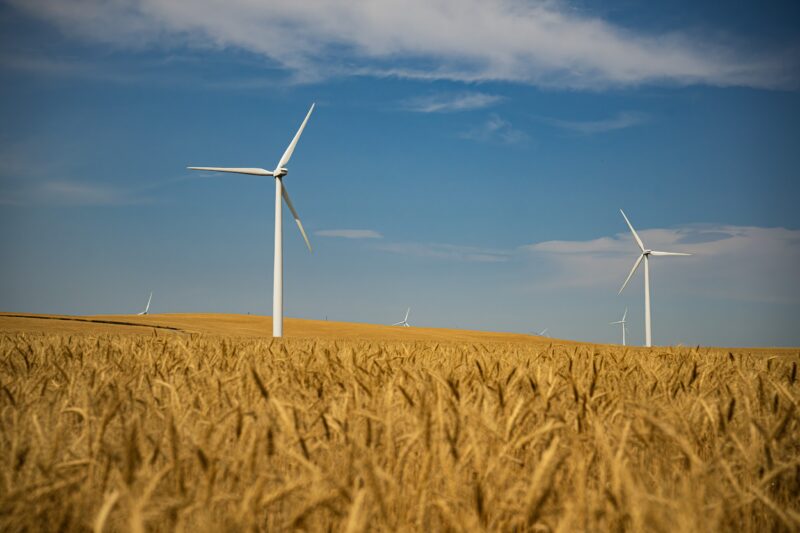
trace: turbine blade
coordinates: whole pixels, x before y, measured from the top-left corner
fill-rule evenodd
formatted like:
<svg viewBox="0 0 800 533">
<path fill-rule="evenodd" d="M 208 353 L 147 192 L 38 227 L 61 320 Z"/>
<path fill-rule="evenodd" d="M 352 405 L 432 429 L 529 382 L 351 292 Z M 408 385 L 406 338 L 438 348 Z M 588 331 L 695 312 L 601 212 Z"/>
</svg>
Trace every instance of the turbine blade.
<svg viewBox="0 0 800 533">
<path fill-rule="evenodd" d="M 405 316 L 404 321 L 407 321 L 410 313 L 410 307 L 409 309 L 408 307 L 407 312 Z"/>
<path fill-rule="evenodd" d="M 617 324 L 621 324 L 625 322 L 622 321 L 617 321 L 609 323 L 611 325 Z"/>
<path fill-rule="evenodd" d="M 401 321 L 402 322 L 399 322 L 391 325 L 394 326 L 402 325 L 405 323 Z"/>
<path fill-rule="evenodd" d="M 627 311 L 628 309 L 626 306 L 621 322 L 624 323 L 627 315 Z"/>
<path fill-rule="evenodd" d="M 149 310 L 150 305 L 152 298 L 152 292 L 151 292 L 149 297 L 148 300 L 145 311 L 146 314 Z"/>
<path fill-rule="evenodd" d="M 277 166 L 278 169 L 282 167 L 288 163 L 292 155 L 298 141 L 314 108 L 315 104 L 312 103 L 311 107 L 308 112 L 300 127 L 295 136 L 287 148 L 280 160 Z"/>
<path fill-rule="evenodd" d="M 644 257 L 644 253 L 638 257 L 638 258 L 635 263 L 628 276 L 620 289 L 618 294 L 622 294 L 621 293 L 627 285 L 642 261 Z"/>
<path fill-rule="evenodd" d="M 630 222 L 624 212 L 620 208 L 620 211 L 632 233 L 641 251 L 644 252 L 645 248 L 642 241 L 635 230 Z"/>
<path fill-rule="evenodd" d="M 191 170 L 208 171 L 218 172 L 235 173 L 252 175 L 267 176 L 273 176 L 273 172 L 260 168 L 242 168 L 220 167 L 186 167 Z"/>
<path fill-rule="evenodd" d="M 298 214 L 295 209 L 291 201 L 286 188 L 283 184 L 282 190 L 282 194 L 283 198 L 290 210 L 300 231 L 305 242 L 310 252 L 313 250 L 310 243 Z"/>
<path fill-rule="evenodd" d="M 693 254 L 687 253 L 668 252 L 658 251 L 651 251 L 651 255 L 656 256 L 690 256 Z"/>
</svg>

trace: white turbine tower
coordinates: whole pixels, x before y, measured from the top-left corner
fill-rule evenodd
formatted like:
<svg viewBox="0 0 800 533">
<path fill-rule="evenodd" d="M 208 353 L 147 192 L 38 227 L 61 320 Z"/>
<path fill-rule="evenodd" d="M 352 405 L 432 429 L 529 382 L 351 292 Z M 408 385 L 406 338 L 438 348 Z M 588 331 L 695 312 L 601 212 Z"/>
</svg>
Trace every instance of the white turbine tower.
<svg viewBox="0 0 800 533">
<path fill-rule="evenodd" d="M 408 308 L 404 319 L 397 323 L 391 325 L 393 326 L 397 326 L 410 327 L 410 324 L 408 323 L 408 319 L 410 312 L 410 308 Z"/>
<path fill-rule="evenodd" d="M 641 263 L 644 259 L 645 311 L 645 331 L 646 347 L 652 347 L 651 330 L 650 290 L 649 273 L 649 260 L 650 256 L 691 256 L 687 253 L 665 252 L 646 249 L 642 241 L 634 229 L 624 212 L 620 209 L 621 213 L 632 233 L 641 252 L 628 276 L 620 289 L 619 294 L 623 291 Z"/>
<path fill-rule="evenodd" d="M 282 199 L 286 202 L 295 220 L 309 251 L 311 251 L 311 246 L 299 217 L 282 182 L 282 178 L 288 173 L 287 165 L 310 116 L 314 108 L 313 103 L 299 129 L 273 171 L 269 171 L 261 168 L 232 168 L 210 167 L 187 167 L 192 170 L 224 172 L 263 176 L 274 176 L 276 188 L 275 205 L 274 269 L 273 304 L 273 337 L 282 337 L 283 329 L 283 271 L 282 248 Z"/>
<path fill-rule="evenodd" d="M 622 332 L 622 345 L 625 346 L 626 344 L 626 324 L 627 308 L 626 306 L 622 319 L 618 321 L 612 322 L 609 324 L 612 325 L 621 324 Z"/>
<path fill-rule="evenodd" d="M 147 304 L 145 310 L 137 314 L 137 315 L 141 316 L 142 315 L 148 315 L 149 311 L 149 309 L 153 293 L 151 292 L 149 296 Z"/>
</svg>

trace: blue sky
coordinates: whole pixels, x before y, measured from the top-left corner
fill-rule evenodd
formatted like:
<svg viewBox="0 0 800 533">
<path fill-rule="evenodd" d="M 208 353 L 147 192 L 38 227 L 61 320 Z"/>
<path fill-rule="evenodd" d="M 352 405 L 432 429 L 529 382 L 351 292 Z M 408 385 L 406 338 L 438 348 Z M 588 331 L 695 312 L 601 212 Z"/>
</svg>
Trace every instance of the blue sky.
<svg viewBox="0 0 800 533">
<path fill-rule="evenodd" d="M 651 263 L 655 344 L 800 345 L 800 218 L 796 206 L 800 191 L 799 6 L 795 3 L 717 2 L 534 2 L 465 0 L 345 2 L 172 1 L 14 0 L 0 3 L 0 231 L 0 310 L 80 314 L 137 312 L 154 290 L 152 312 L 271 313 L 273 185 L 270 178 L 190 173 L 186 165 L 274 167 L 312 101 L 318 103 L 284 179 L 315 248 L 309 255 L 289 216 L 284 221 L 286 314 L 290 316 L 379 323 L 397 322 L 410 305 L 412 325 L 526 332 L 547 328 L 552 336 L 599 342 L 617 342 L 619 331 L 607 324 L 629 307 L 630 342 L 643 341 L 643 292 L 641 272 L 620 297 L 616 294 L 637 254 L 618 209 L 623 207 L 649 247 L 695 253 L 691 258 L 657 258 Z"/>
</svg>

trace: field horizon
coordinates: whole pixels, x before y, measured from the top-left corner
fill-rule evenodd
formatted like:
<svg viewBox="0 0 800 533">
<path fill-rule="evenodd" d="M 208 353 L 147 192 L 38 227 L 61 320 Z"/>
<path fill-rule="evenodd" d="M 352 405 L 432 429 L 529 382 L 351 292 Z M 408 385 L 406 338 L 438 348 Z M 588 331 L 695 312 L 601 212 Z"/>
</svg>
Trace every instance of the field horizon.
<svg viewBox="0 0 800 533">
<path fill-rule="evenodd" d="M 0 312 L 0 333 L 75 333 L 98 334 L 153 334 L 154 330 L 164 333 L 193 334 L 206 334 L 222 336 L 272 338 L 272 316 L 229 313 L 164 313 L 143 315 L 129 314 L 71 315 Z M 544 345 L 559 345 L 609 347 L 622 347 L 621 344 L 592 342 L 521 333 L 458 329 L 454 328 L 404 327 L 366 323 L 320 320 L 285 317 L 284 337 L 298 339 L 340 339 L 381 341 L 490 342 L 530 343 Z M 655 345 L 650 350 L 673 347 L 762 351 L 786 353 L 800 352 L 800 346 L 782 346 Z M 647 350 L 644 346 L 629 343 L 625 348 Z"/>
<path fill-rule="evenodd" d="M 0 331 L 30 332 L 141 333 L 152 332 L 153 328 L 175 333 L 206 334 L 272 338 L 272 317 L 267 315 L 250 315 L 219 313 L 171 313 L 140 315 L 133 314 L 93 315 L 67 315 L 0 312 Z M 482 341 L 558 343 L 574 344 L 578 342 L 530 334 L 455 329 L 451 328 L 404 327 L 364 323 L 306 319 L 285 317 L 284 338 L 360 338 L 374 340 Z"/>
</svg>

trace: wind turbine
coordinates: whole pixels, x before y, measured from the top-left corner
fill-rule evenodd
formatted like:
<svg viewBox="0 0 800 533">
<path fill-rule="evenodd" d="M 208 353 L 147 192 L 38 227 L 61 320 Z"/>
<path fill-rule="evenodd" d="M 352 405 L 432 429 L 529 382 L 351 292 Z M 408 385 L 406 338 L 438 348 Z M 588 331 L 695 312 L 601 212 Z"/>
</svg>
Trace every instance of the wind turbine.
<svg viewBox="0 0 800 533">
<path fill-rule="evenodd" d="M 410 324 L 408 323 L 408 319 L 410 312 L 410 308 L 408 308 L 404 319 L 400 322 L 391 325 L 393 326 L 397 326 L 410 327 Z"/>
<path fill-rule="evenodd" d="M 649 265 L 649 260 L 650 256 L 688 256 L 693 255 L 688 253 L 666 252 L 646 249 L 642 241 L 634 229 L 624 212 L 620 209 L 621 213 L 632 233 L 641 252 L 618 294 L 622 292 L 643 260 L 644 260 L 645 309 L 645 332 L 646 346 L 651 348 L 651 321 L 650 298 Z"/>
<path fill-rule="evenodd" d="M 148 315 L 150 305 L 152 298 L 152 291 L 151 291 L 145 310 L 137 314 L 137 315 L 141 316 L 142 315 Z"/>
<path fill-rule="evenodd" d="M 283 271 L 282 248 L 282 199 L 285 201 L 291 212 L 310 252 L 311 246 L 299 217 L 282 182 L 282 178 L 287 175 L 288 171 L 286 167 L 290 159 L 315 105 L 313 103 L 297 132 L 273 171 L 266 170 L 262 168 L 233 168 L 211 167 L 187 167 L 191 170 L 222 172 L 274 177 L 276 189 L 275 204 L 274 270 L 273 291 L 273 337 L 282 337 L 283 329 Z"/>
<path fill-rule="evenodd" d="M 627 308 L 626 306 L 623 316 L 621 320 L 609 323 L 611 325 L 621 324 L 622 332 L 622 345 L 625 346 L 626 344 L 626 324 Z"/>
<path fill-rule="evenodd" d="M 541 332 L 538 333 L 538 336 L 546 336 L 546 332 L 548 331 L 548 328 L 544 328 Z"/>
</svg>

